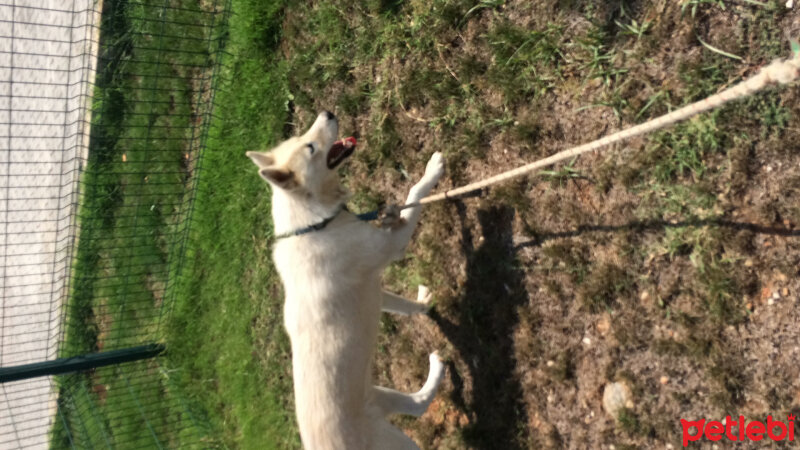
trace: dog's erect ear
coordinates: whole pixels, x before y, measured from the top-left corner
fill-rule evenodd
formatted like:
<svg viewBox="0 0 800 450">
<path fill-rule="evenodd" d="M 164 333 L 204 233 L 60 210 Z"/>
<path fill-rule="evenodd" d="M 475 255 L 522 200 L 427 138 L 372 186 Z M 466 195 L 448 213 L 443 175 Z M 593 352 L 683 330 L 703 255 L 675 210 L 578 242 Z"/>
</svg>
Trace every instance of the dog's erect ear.
<svg viewBox="0 0 800 450">
<path fill-rule="evenodd" d="M 259 168 L 263 168 L 271 166 L 274 164 L 274 159 L 271 154 L 258 152 L 254 151 L 249 151 L 245 153 Z"/>
<path fill-rule="evenodd" d="M 267 167 L 260 170 L 259 171 L 260 176 L 272 184 L 286 190 L 290 190 L 298 185 L 297 180 L 295 177 L 294 173 L 288 170 L 274 167 Z"/>
</svg>

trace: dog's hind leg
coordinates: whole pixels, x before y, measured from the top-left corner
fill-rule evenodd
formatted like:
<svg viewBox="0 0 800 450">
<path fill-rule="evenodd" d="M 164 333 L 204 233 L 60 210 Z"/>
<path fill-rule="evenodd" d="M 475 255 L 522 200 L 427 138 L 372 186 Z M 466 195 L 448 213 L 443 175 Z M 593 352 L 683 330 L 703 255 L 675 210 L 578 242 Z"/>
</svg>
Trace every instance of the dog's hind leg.
<svg viewBox="0 0 800 450">
<path fill-rule="evenodd" d="M 422 415 L 427 409 L 434 397 L 441 381 L 444 375 L 444 366 L 435 352 L 430 355 L 430 368 L 427 380 L 423 386 L 418 392 L 411 394 L 404 393 L 394 390 L 377 386 L 373 386 L 373 402 L 380 410 L 384 417 L 393 414 L 406 414 L 418 417 Z"/>
<path fill-rule="evenodd" d="M 418 296 L 416 302 L 385 291 L 382 292 L 382 310 L 386 312 L 390 312 L 403 315 L 411 315 L 425 312 L 428 309 L 432 295 L 428 289 L 424 285 L 419 285 L 418 290 Z"/>
</svg>

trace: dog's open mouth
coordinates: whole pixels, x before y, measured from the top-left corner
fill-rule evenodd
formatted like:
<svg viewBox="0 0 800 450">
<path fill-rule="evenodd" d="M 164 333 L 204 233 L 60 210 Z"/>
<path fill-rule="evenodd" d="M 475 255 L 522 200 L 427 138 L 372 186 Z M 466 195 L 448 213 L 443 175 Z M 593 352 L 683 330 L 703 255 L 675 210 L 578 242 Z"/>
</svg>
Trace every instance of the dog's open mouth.
<svg viewBox="0 0 800 450">
<path fill-rule="evenodd" d="M 356 145 L 356 139 L 353 137 L 349 137 L 335 142 L 327 153 L 327 165 L 329 169 L 333 169 L 353 153 Z"/>
</svg>

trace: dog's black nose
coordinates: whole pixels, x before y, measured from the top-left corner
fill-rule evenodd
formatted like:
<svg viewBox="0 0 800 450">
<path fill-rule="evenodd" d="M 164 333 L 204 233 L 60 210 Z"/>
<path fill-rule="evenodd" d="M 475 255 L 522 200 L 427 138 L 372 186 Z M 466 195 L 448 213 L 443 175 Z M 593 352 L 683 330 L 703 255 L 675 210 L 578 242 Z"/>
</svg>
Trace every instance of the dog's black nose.
<svg viewBox="0 0 800 450">
<path fill-rule="evenodd" d="M 336 116 L 332 113 L 329 111 L 324 111 L 323 113 L 328 120 L 335 120 L 336 118 Z"/>
</svg>

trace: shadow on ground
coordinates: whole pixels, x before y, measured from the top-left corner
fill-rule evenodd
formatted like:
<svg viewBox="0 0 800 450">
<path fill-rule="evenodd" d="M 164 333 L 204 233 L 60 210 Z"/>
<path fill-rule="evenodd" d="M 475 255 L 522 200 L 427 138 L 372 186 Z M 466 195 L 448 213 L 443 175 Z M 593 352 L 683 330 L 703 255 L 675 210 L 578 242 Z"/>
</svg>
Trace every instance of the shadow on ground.
<svg viewBox="0 0 800 450">
<path fill-rule="evenodd" d="M 786 237 L 800 237 L 800 229 L 782 228 L 775 226 L 768 226 L 745 222 L 730 221 L 720 217 L 715 218 L 688 220 L 681 221 L 649 220 L 635 221 L 619 225 L 582 225 L 572 230 L 540 233 L 532 239 L 522 242 L 516 242 L 513 247 L 514 251 L 529 247 L 538 247 L 546 241 L 567 238 L 577 237 L 587 233 L 600 232 L 611 233 L 625 231 L 642 231 L 665 230 L 669 228 L 699 227 L 708 226 L 716 227 L 738 231 L 747 231 L 752 233 Z"/>
<path fill-rule="evenodd" d="M 467 278 L 463 297 L 458 302 L 459 314 L 456 321 L 452 321 L 433 310 L 431 315 L 468 366 L 469 373 L 462 375 L 452 365 L 450 371 L 454 387 L 453 402 L 471 417 L 470 424 L 462 431 L 465 442 L 470 448 L 485 449 L 503 448 L 508 449 L 524 448 L 519 431 L 527 428 L 527 419 L 522 401 L 522 389 L 514 374 L 515 364 L 513 342 L 514 329 L 517 325 L 517 306 L 527 304 L 528 296 L 523 284 L 523 275 L 518 266 L 513 246 L 512 236 L 513 208 L 495 207 L 477 212 L 483 239 L 477 248 L 473 247 L 471 230 L 466 226 L 465 207 L 459 202 L 457 208 L 462 224 L 462 248 L 467 264 Z M 469 377 L 471 392 L 465 393 L 465 375 Z"/>
</svg>

